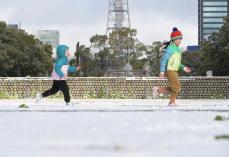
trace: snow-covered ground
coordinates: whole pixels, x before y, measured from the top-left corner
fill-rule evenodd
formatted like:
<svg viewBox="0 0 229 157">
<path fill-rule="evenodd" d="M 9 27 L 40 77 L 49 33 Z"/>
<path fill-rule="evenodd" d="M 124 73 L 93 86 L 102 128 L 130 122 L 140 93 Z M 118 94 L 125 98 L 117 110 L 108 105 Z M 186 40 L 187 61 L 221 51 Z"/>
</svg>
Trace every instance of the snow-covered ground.
<svg viewBox="0 0 229 157">
<path fill-rule="evenodd" d="M 39 104 L 35 105 L 33 100 L 0 100 L 0 157 L 98 157 L 155 157 L 194 157 L 192 156 L 201 157 L 229 157 L 229 140 L 216 140 L 215 136 L 224 134 L 229 135 L 229 121 L 218 122 L 213 120 L 218 115 L 229 116 L 229 100 L 178 100 L 178 107 L 172 108 L 167 106 L 167 100 L 73 100 L 75 106 L 65 108 L 63 100 L 54 100 L 46 99 Z M 18 106 L 24 103 L 29 106 L 29 109 L 19 109 Z"/>
</svg>

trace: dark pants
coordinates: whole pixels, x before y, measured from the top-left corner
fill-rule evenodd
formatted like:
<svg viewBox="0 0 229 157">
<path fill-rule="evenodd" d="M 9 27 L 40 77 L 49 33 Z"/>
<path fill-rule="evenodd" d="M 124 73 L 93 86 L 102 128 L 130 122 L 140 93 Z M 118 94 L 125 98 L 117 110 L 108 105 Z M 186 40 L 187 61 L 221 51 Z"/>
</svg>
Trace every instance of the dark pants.
<svg viewBox="0 0 229 157">
<path fill-rule="evenodd" d="M 59 80 L 54 80 L 53 83 L 52 88 L 49 90 L 45 91 L 42 95 L 44 97 L 48 97 L 48 96 L 56 94 L 59 90 L 62 91 L 63 95 L 64 95 L 64 99 L 66 103 L 70 102 L 70 99 L 69 88 L 67 84 L 67 81 L 66 80 L 62 80 L 58 81 Z"/>
</svg>

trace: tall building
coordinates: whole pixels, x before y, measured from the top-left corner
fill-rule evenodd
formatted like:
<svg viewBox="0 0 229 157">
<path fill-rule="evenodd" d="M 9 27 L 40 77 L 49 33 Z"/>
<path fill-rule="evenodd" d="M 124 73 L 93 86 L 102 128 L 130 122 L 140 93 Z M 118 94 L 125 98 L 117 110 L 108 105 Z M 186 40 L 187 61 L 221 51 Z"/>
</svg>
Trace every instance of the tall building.
<svg viewBox="0 0 229 157">
<path fill-rule="evenodd" d="M 37 32 L 36 30 L 35 37 L 39 39 L 42 43 L 51 45 L 53 49 L 56 49 L 59 44 L 59 31 L 57 30 L 38 30 Z"/>
<path fill-rule="evenodd" d="M 225 16 L 229 16 L 229 0 L 198 0 L 198 24 L 199 30 L 198 34 L 199 43 L 205 39 L 208 39 L 209 35 L 211 35 L 213 32 L 217 32 L 222 26 L 224 22 L 223 19 Z"/>
</svg>

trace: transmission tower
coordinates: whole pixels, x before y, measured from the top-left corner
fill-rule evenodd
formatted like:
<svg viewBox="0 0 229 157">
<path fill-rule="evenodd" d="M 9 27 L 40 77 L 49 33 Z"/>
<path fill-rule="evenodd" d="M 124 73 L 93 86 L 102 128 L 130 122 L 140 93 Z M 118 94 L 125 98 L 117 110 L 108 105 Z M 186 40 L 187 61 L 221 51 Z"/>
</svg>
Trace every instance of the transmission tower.
<svg viewBox="0 0 229 157">
<path fill-rule="evenodd" d="M 108 36 L 108 33 L 116 29 L 118 29 L 124 27 L 131 27 L 130 20 L 129 9 L 129 5 L 128 0 L 109 0 L 109 9 L 108 13 L 107 26 L 106 33 Z"/>
</svg>

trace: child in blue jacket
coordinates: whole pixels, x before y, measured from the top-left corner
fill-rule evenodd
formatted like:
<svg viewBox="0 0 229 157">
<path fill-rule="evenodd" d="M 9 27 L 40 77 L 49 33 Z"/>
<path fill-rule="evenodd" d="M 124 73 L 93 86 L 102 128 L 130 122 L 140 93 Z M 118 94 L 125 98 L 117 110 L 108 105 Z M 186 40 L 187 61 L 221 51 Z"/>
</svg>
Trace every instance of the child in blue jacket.
<svg viewBox="0 0 229 157">
<path fill-rule="evenodd" d="M 51 88 L 43 93 L 42 94 L 38 93 L 36 99 L 36 103 L 37 103 L 43 98 L 56 94 L 59 90 L 63 92 L 64 98 L 65 101 L 67 106 L 70 105 L 70 99 L 69 88 L 67 84 L 68 73 L 73 73 L 78 71 L 82 68 L 80 66 L 76 67 L 72 66 L 69 65 L 68 59 L 70 56 L 69 47 L 65 45 L 59 45 L 57 49 L 57 58 L 54 64 L 54 66 L 52 74 L 53 84 Z"/>
</svg>

